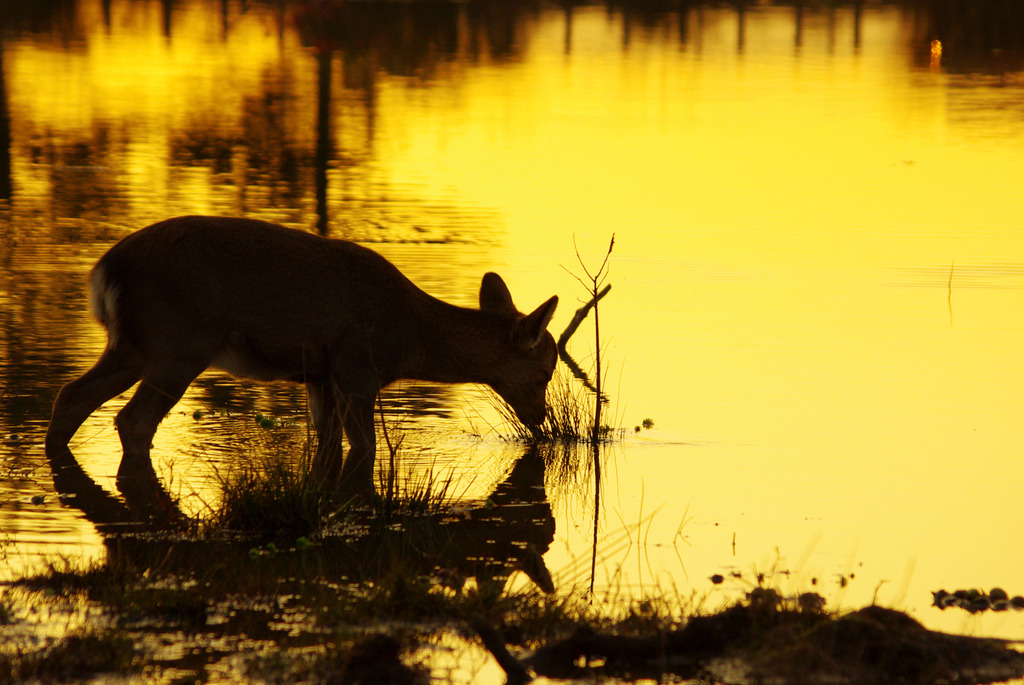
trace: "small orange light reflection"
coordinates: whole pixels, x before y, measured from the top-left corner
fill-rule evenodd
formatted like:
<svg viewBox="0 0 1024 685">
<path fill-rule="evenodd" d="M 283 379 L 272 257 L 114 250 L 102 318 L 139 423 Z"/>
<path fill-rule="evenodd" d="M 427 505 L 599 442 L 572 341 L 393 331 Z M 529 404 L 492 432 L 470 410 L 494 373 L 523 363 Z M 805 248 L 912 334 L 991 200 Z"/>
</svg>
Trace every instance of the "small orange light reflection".
<svg viewBox="0 0 1024 685">
<path fill-rule="evenodd" d="M 929 65 L 931 70 L 937 70 L 941 68 L 942 44 L 938 39 L 932 39 L 930 46 L 930 61 Z"/>
</svg>

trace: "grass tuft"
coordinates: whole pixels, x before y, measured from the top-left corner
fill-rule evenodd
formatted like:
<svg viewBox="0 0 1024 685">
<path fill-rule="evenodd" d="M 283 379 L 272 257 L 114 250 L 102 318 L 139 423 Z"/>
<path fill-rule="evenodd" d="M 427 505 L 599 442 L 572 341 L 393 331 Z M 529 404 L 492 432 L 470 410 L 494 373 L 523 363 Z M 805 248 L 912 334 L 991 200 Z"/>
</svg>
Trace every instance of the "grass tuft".
<svg viewBox="0 0 1024 685">
<path fill-rule="evenodd" d="M 527 426 L 518 418 L 509 406 L 497 398 L 493 398 L 493 405 L 511 432 L 505 439 L 516 442 L 535 443 L 591 444 L 593 440 L 593 431 L 595 404 L 593 392 L 575 380 L 571 375 L 558 371 L 547 388 L 547 413 L 543 423 L 536 427 Z M 624 430 L 602 423 L 598 436 L 599 442 L 611 442 L 624 436 Z"/>
<path fill-rule="evenodd" d="M 221 477 L 222 500 L 219 507 L 211 510 L 206 522 L 207 531 L 228 531 L 250 535 L 263 541 L 293 541 L 310 535 L 321 528 L 329 512 L 329 497 L 313 480 L 306 465 L 310 458 L 304 453 L 297 459 L 283 453 L 262 453 L 246 459 L 244 464 L 229 471 Z"/>
</svg>

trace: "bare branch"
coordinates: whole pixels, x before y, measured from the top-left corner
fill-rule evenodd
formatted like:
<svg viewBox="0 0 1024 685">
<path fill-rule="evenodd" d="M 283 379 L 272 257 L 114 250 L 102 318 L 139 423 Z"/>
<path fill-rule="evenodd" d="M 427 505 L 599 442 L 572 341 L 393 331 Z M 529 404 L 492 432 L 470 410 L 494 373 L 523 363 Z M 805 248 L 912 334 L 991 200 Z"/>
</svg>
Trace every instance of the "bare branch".
<svg viewBox="0 0 1024 685">
<path fill-rule="evenodd" d="M 579 326 L 599 300 L 603 298 L 611 289 L 611 285 L 608 284 L 598 293 L 580 308 L 576 310 L 575 314 L 558 339 L 558 347 L 560 351 L 565 349 L 567 343 L 570 337 L 575 333 Z"/>
</svg>

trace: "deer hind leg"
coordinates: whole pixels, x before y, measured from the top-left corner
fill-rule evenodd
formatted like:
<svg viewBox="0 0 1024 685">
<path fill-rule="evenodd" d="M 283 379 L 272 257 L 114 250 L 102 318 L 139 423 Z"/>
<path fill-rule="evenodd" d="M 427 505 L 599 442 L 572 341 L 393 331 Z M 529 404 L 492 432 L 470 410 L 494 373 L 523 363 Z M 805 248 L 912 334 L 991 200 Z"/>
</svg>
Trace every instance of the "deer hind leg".
<svg viewBox="0 0 1024 685">
<path fill-rule="evenodd" d="M 123 448 L 123 454 L 118 473 L 119 479 L 141 468 L 151 471 L 150 452 L 151 442 L 159 424 L 167 413 L 181 398 L 191 383 L 206 367 L 206 363 L 176 362 L 162 365 L 158 368 L 144 372 L 141 383 L 131 399 L 118 414 L 115 421 Z"/>
<path fill-rule="evenodd" d="M 107 348 L 93 367 L 81 377 L 65 385 L 60 391 L 54 404 L 52 416 L 45 439 L 45 449 L 47 455 L 51 460 L 69 453 L 68 444 L 75 433 L 85 420 L 104 403 L 132 387 L 141 377 L 141 369 L 132 356 Z"/>
</svg>

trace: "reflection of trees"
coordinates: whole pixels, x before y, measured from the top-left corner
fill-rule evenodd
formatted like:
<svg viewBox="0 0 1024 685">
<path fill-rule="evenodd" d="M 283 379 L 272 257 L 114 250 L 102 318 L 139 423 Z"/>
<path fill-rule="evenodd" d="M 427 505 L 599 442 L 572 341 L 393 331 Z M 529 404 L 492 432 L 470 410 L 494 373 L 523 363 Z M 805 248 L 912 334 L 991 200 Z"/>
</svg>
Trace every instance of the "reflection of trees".
<svg viewBox="0 0 1024 685">
<path fill-rule="evenodd" d="M 905 0 L 891 4 L 903 5 L 913 18 L 914 26 L 910 38 L 917 67 L 929 64 L 929 41 L 940 39 L 945 47 L 943 66 L 956 72 L 977 71 L 997 73 L 1020 70 L 1024 61 L 1024 4 L 1016 0 L 979 0 L 975 2 L 955 2 L 947 0 Z M 607 0 L 608 7 L 621 14 L 623 28 L 622 45 L 628 48 L 636 32 L 651 35 L 665 32 L 675 23 L 682 44 L 699 41 L 701 29 L 709 28 L 710 17 L 703 8 L 716 8 L 724 4 L 691 0 Z M 860 0 L 838 3 L 818 3 L 805 0 L 771 2 L 772 6 L 792 7 L 794 46 L 803 45 L 804 20 L 808 15 L 827 15 L 830 46 L 836 45 L 836 12 L 850 13 L 852 17 L 852 45 L 860 47 L 865 10 L 875 5 Z M 726 4 L 733 9 L 730 17 L 735 23 L 737 51 L 743 52 L 750 26 L 746 16 L 759 10 L 762 4 L 746 0 L 736 0 Z M 567 23 L 566 39 L 567 53 L 571 44 L 571 23 L 573 2 L 565 3 Z"/>
<path fill-rule="evenodd" d="M 308 2 L 300 5 L 294 16 L 303 44 L 324 52 L 335 52 L 343 57 L 346 64 L 359 66 L 345 72 L 345 86 L 367 90 L 376 72 L 427 81 L 464 49 L 471 62 L 481 56 L 499 57 L 511 55 L 517 46 L 516 28 L 530 5 L 516 2 L 428 3 L 396 3 Z"/>
<path fill-rule="evenodd" d="M 276 22 L 282 39 L 298 29 L 301 44 L 315 48 L 319 81 L 316 104 L 301 87 L 309 81 L 308 61 L 302 53 L 280 51 L 278 62 L 267 52 L 256 59 L 269 60 L 257 89 L 244 92 L 238 109 L 212 111 L 194 106 L 188 83 L 167 81 L 167 107 L 186 112 L 185 124 L 161 131 L 161 123 L 114 115 L 73 130 L 55 130 L 44 121 L 20 120 L 13 107 L 9 127 L 3 115 L 4 91 L 0 88 L 0 197 L 10 195 L 10 169 L 28 169 L 36 177 L 24 179 L 20 187 L 49 187 L 18 200 L 49 216 L 120 225 L 138 224 L 140 211 L 131 212 L 132 201 L 150 195 L 144 220 L 208 207 L 211 212 L 259 215 L 269 209 L 275 219 L 311 225 L 307 215 L 316 210 L 322 230 L 329 216 L 347 212 L 342 233 L 358 239 L 447 240 L 457 229 L 447 230 L 443 216 L 425 237 L 409 225 L 408 210 L 419 198 L 403 199 L 397 213 L 389 207 L 396 193 L 366 176 L 365 162 L 372 156 L 377 81 L 383 74 L 407 78 L 412 87 L 486 54 L 508 56 L 520 45 L 514 38 L 524 5 L 517 3 L 343 3 L 324 0 L 290 5 L 254 2 L 240 15 L 226 3 L 208 8 L 212 18 L 219 11 L 223 44 L 239 39 L 234 27 L 245 15 L 265 14 L 265 21 Z M 0 2 L 5 31 L 57 51 L 82 50 L 97 29 L 74 0 L 40 3 Z M 201 54 L 205 45 L 175 25 L 184 14 L 170 1 L 145 30 L 163 35 L 178 52 Z M 95 20 L 110 27 L 128 3 L 107 2 Z M 212 174 L 182 176 L 180 169 L 208 168 Z M 213 193 L 218 186 L 235 193 Z"/>
<path fill-rule="evenodd" d="M 54 36 L 65 41 L 76 36 L 77 25 L 75 19 L 78 0 L 49 0 L 45 2 L 25 2 L 21 0 L 0 0 L 0 28 L 10 32 L 14 30 Z"/>
<path fill-rule="evenodd" d="M 77 274 L 35 269 L 35 263 L 42 257 L 34 246 L 19 246 L 0 253 L 6 255 L 0 264 L 0 367 L 3 371 L 0 388 L 5 394 L 0 420 L 6 424 L 5 429 L 21 433 L 26 425 L 36 424 L 49 414 L 52 401 L 62 381 L 80 371 L 67 355 L 68 345 L 64 336 L 71 337 L 85 319 L 84 315 L 67 305 L 81 297 L 82 284 Z"/>
<path fill-rule="evenodd" d="M 241 33 L 234 28 L 251 15 L 263 14 L 262 21 L 275 22 L 284 47 L 295 35 L 308 52 L 255 52 L 255 59 L 267 61 L 255 87 L 241 94 L 237 108 L 217 111 L 194 100 L 187 83 L 167 82 L 167 101 L 186 110 L 185 123 L 161 131 L 161 123 L 112 117 L 78 130 L 49 131 L 46 123 L 19 120 L 17 103 L 11 103 L 9 127 L 4 116 L 4 82 L 0 79 L 0 197 L 11 194 L 11 168 L 26 169 L 45 177 L 51 196 L 19 198 L 49 215 L 132 226 L 140 217 L 129 205 L 139 193 L 152 195 L 147 218 L 208 207 L 216 213 L 240 213 L 311 225 L 314 212 L 321 228 L 356 239 L 394 241 L 467 239 L 450 207 L 435 219 L 401 205 L 423 201 L 404 197 L 377 178 L 372 166 L 379 80 L 398 76 L 408 88 L 427 87 L 442 77 L 448 80 L 476 64 L 515 59 L 528 45 L 538 7 L 532 2 L 405 3 L 310 0 L 282 6 L 268 1 L 251 3 L 241 15 L 227 3 L 207 7 L 211 17 L 222 29 L 216 40 L 231 47 Z M 918 60 L 927 60 L 927 41 L 938 36 L 947 46 L 943 67 L 1004 71 L 1020 65 L 1024 4 L 1007 0 L 982 0 L 970 3 L 906 0 L 917 27 L 912 31 Z M 764 10 L 759 3 L 735 2 L 724 11 L 715 3 L 663 0 L 608 0 L 608 12 L 621 17 L 624 50 L 636 38 L 677 40 L 698 46 L 703 32 L 718 30 L 714 22 L 727 22 L 741 51 L 754 23 L 743 18 Z M 74 0 L 40 3 L 0 1 L 7 35 L 31 36 L 41 45 L 53 44 L 55 50 L 82 49 L 94 31 Z M 819 4 L 795 1 L 772 4 L 792 7 L 794 44 L 802 44 L 805 15 L 829 16 L 828 31 L 836 31 L 836 13 L 853 13 L 853 35 L 840 38 L 858 43 L 864 3 Z M 207 47 L 176 27 L 182 3 L 169 3 L 147 30 L 165 35 L 167 43 L 199 53 Z M 139 187 L 139 161 L 150 164 L 157 177 L 167 176 L 168 188 Z M 565 51 L 572 52 L 573 2 L 565 5 Z M 106 3 L 97 23 L 118 15 L 126 0 Z M 147 149 L 154 159 L 125 161 L 131 149 Z M 491 217 L 467 217 L 463 225 L 489 224 Z M 211 174 L 182 176 L 181 169 L 207 168 Z"/>
<path fill-rule="evenodd" d="M 736 50 L 742 54 L 746 47 L 747 32 L 751 29 L 747 16 L 761 10 L 763 4 L 749 0 L 734 0 L 728 3 L 702 2 L 694 0 L 610 0 L 607 4 L 622 14 L 623 29 L 622 46 L 627 49 L 638 32 L 646 38 L 658 35 L 668 35 L 674 23 L 680 45 L 699 44 L 703 30 L 715 29 L 714 22 L 730 21 L 734 26 Z M 811 13 L 825 14 L 828 18 L 829 44 L 835 46 L 836 13 L 850 11 L 853 17 L 852 45 L 860 46 L 863 1 L 841 3 L 816 3 L 803 0 L 772 2 L 772 7 L 791 7 L 793 12 L 793 44 L 798 47 L 803 43 L 804 18 Z M 732 12 L 705 13 L 705 8 L 720 9 L 723 4 Z M 567 41 L 572 32 L 567 30 Z"/>
<path fill-rule="evenodd" d="M 118 198 L 108 177 L 94 172 L 105 165 L 105 152 L 111 145 L 104 132 L 62 131 L 62 140 L 59 146 L 54 141 L 58 132 L 40 130 L 35 122 L 20 121 L 8 106 L 10 97 L 4 72 L 7 65 L 4 55 L 0 54 L 0 169 L 0 197 L 10 198 L 20 182 L 11 172 L 13 158 L 20 154 L 25 155 L 32 164 L 46 165 L 49 171 L 52 198 L 28 198 L 31 202 L 45 205 L 49 199 L 53 205 L 38 208 L 48 215 L 67 216 L 89 216 L 90 209 Z M 11 37 L 37 36 L 43 42 L 50 42 L 65 49 L 83 42 L 82 25 L 76 20 L 78 0 L 55 0 L 51 2 L 21 2 L 17 0 L 0 0 L 0 53 L 6 52 Z M 18 150 L 19 140 L 24 149 Z"/>
<path fill-rule="evenodd" d="M 317 229 L 320 234 L 327 235 L 329 222 L 328 209 L 328 168 L 333 149 L 331 121 L 331 50 L 321 50 L 317 57 L 317 109 L 315 171 L 315 188 L 317 223 Z"/>
<path fill-rule="evenodd" d="M 929 58 L 928 42 L 933 39 L 939 39 L 943 45 L 942 67 L 955 72 L 975 71 L 999 74 L 1009 71 L 1018 71 L 1024 67 L 1024 4 L 1018 0 L 974 0 L 970 2 L 950 2 L 943 0 L 912 0 L 908 4 L 912 7 L 916 26 L 914 56 L 920 66 L 927 66 Z"/>
<path fill-rule="evenodd" d="M 0 32 L 0 200 L 10 201 L 12 190 L 11 165 L 11 144 L 10 121 L 8 106 L 8 99 L 5 76 L 3 53 L 3 36 Z"/>
<path fill-rule="evenodd" d="M 57 216 L 89 219 L 103 221 L 108 206 L 124 203 L 125 197 L 120 171 L 126 150 L 117 136 L 105 126 L 95 126 L 89 139 L 51 147 L 46 151 L 52 156 L 50 167 L 52 176 L 52 210 Z M 70 233 L 67 238 L 73 240 L 80 238 Z M 93 239 L 90 232 L 85 240 Z"/>
<path fill-rule="evenodd" d="M 467 49 L 470 61 L 486 49 L 494 56 L 511 53 L 514 32 L 506 28 L 516 26 L 517 3 L 482 4 L 488 11 L 481 14 L 479 2 L 464 6 L 452 3 L 355 3 L 326 1 L 301 3 L 292 16 L 303 44 L 314 48 L 317 58 L 316 136 L 313 176 L 318 231 L 327 234 L 332 210 L 329 189 L 330 173 L 337 167 L 346 173 L 369 156 L 372 149 L 378 74 L 383 73 L 425 82 Z M 346 130 L 336 130 L 332 124 L 344 120 L 344 116 L 335 110 L 343 100 L 334 90 L 334 66 L 336 59 L 341 62 L 342 86 L 362 93 L 359 106 L 365 110 L 366 124 L 363 155 L 354 154 L 353 140 Z M 390 222 L 371 209 L 365 218 L 373 225 L 386 227 Z M 348 237 L 366 239 L 356 233 L 348 233 Z"/>
<path fill-rule="evenodd" d="M 274 72 L 261 79 L 262 92 L 245 95 L 237 119 L 223 117 L 222 113 L 214 111 L 196 111 L 186 126 L 172 132 L 169 150 L 171 165 L 180 168 L 207 168 L 210 173 L 210 180 L 213 185 L 234 188 L 236 200 L 233 206 L 225 210 L 242 215 L 257 214 L 266 204 L 283 208 L 301 206 L 309 184 L 308 175 L 302 171 L 312 166 L 312 156 L 295 134 L 301 122 L 295 120 L 287 106 L 293 96 L 287 91 L 288 80 L 282 72 Z M 253 188 L 260 188 L 263 192 L 253 193 L 255 200 L 248 197 Z"/>
</svg>

